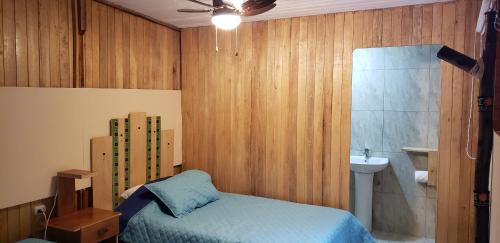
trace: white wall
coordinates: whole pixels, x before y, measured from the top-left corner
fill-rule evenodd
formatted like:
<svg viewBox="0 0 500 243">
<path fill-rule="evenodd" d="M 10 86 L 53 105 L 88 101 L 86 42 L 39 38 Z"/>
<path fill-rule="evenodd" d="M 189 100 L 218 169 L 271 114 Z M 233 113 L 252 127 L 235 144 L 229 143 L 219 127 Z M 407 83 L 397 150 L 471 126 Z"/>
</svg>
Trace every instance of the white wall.
<svg viewBox="0 0 500 243">
<path fill-rule="evenodd" d="M 180 164 L 182 157 L 181 91 L 109 89 L 18 88 L 0 88 L 0 209 L 48 197 L 54 194 L 53 179 L 58 171 L 70 169 L 90 169 L 90 139 L 94 137 L 106 136 L 110 134 L 109 121 L 113 118 L 125 118 L 131 112 L 146 112 L 148 116 L 157 115 L 162 117 L 162 129 L 174 129 L 174 164 Z M 77 180 L 77 188 L 84 188 L 90 186 L 90 180 Z"/>
</svg>

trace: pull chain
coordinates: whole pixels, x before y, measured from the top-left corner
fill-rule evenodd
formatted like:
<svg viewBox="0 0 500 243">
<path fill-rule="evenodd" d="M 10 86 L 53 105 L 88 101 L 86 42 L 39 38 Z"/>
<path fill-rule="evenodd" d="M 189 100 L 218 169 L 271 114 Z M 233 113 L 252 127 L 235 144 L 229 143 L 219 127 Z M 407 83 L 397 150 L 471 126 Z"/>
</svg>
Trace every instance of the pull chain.
<svg viewBox="0 0 500 243">
<path fill-rule="evenodd" d="M 239 27 L 237 27 L 236 30 L 236 45 L 235 56 L 238 56 L 239 54 L 239 48 L 238 35 L 238 31 Z"/>
<path fill-rule="evenodd" d="M 216 49 L 215 47 L 217 53 L 219 51 L 218 44 L 218 27 L 217 26 L 215 27 L 216 31 Z"/>
</svg>

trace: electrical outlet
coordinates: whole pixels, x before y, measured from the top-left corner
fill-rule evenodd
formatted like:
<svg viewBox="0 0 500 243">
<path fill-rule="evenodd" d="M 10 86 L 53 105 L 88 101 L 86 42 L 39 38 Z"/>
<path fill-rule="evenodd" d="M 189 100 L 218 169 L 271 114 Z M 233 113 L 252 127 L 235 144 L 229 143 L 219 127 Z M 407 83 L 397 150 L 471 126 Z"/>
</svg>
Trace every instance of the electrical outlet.
<svg viewBox="0 0 500 243">
<path fill-rule="evenodd" d="M 36 215 L 40 215 L 46 212 L 46 206 L 42 204 L 43 205 L 38 205 L 34 207 L 34 214 Z"/>
</svg>

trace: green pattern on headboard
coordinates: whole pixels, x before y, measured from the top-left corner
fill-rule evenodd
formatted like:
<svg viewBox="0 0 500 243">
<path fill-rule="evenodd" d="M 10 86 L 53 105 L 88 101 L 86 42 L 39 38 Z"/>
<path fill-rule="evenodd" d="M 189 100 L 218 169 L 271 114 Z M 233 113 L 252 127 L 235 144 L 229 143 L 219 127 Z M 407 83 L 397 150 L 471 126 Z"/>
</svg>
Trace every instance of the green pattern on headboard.
<svg viewBox="0 0 500 243">
<path fill-rule="evenodd" d="M 161 162 L 161 117 L 157 116 L 158 117 L 147 117 L 146 156 L 146 181 L 150 182 L 152 178 L 151 171 L 152 155 L 151 150 L 156 149 L 156 167 L 155 178 L 160 178 Z M 110 127 L 112 139 L 112 149 L 113 153 L 112 162 L 112 192 L 113 208 L 116 208 L 122 201 L 120 194 L 119 196 L 118 183 L 119 145 L 119 119 L 112 119 L 110 122 Z M 124 119 L 125 126 L 124 159 L 124 182 L 125 180 L 124 190 L 130 189 L 130 175 L 131 171 L 130 160 L 130 123 L 128 118 Z M 155 136 L 153 136 L 152 127 L 152 119 L 156 119 L 156 129 Z M 156 147 L 152 149 L 152 139 L 156 139 Z"/>
<path fill-rule="evenodd" d="M 110 122 L 111 129 L 112 143 L 112 154 L 113 152 L 112 159 L 112 194 L 113 208 L 117 207 L 119 203 L 118 188 L 118 134 L 118 119 L 112 119 Z"/>
<path fill-rule="evenodd" d="M 125 153 L 124 158 L 125 164 L 124 168 L 125 172 L 125 178 L 124 176 L 125 184 L 124 189 L 127 190 L 130 188 L 130 123 L 128 118 L 125 118 Z"/>
<path fill-rule="evenodd" d="M 156 178 L 160 178 L 161 166 L 161 123 L 161 118 L 162 117 L 158 116 L 156 118 Z"/>
<path fill-rule="evenodd" d="M 146 181 L 149 182 L 151 181 L 151 138 L 152 140 L 151 133 L 152 133 L 151 128 L 152 117 L 147 117 L 147 133 L 146 152 Z"/>
<path fill-rule="evenodd" d="M 118 191 L 118 182 L 119 146 L 119 119 L 113 119 L 110 121 L 110 125 L 112 140 L 112 150 L 113 154 L 112 161 L 112 194 L 113 208 L 117 207 L 122 201 L 122 199 Z M 130 163 L 129 159 L 130 151 L 130 136 L 129 129 L 130 131 L 129 123 L 128 119 L 124 119 L 125 132 L 124 149 L 124 172 L 123 170 L 125 184 L 124 185 L 124 190 L 130 189 Z"/>
</svg>

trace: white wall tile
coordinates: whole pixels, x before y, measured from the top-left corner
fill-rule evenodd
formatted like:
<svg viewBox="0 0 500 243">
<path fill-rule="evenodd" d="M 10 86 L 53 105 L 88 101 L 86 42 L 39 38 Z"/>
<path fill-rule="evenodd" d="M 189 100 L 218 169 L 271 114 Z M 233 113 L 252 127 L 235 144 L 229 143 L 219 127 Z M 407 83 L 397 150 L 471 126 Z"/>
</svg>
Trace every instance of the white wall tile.
<svg viewBox="0 0 500 243">
<path fill-rule="evenodd" d="M 353 111 L 351 115 L 351 149 L 355 150 L 359 150 L 363 151 L 366 147 L 372 151 L 382 151 L 382 142 L 383 120 L 383 111 Z"/>
<path fill-rule="evenodd" d="M 429 104 L 429 71 L 428 67 L 423 69 L 403 69 L 385 70 L 385 84 L 383 101 L 384 99 L 384 110 L 389 111 L 427 111 Z"/>
<path fill-rule="evenodd" d="M 384 104 L 384 70 L 358 70 L 353 73 L 352 82 L 352 110 L 369 110 L 373 111 L 375 110 L 382 111 Z"/>
</svg>

